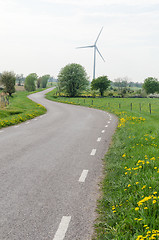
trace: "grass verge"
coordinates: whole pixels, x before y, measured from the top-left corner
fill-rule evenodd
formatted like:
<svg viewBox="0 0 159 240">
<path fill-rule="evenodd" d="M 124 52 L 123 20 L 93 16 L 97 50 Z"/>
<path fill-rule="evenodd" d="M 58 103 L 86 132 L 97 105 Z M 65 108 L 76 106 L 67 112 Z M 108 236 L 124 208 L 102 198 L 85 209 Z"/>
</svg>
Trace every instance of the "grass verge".
<svg viewBox="0 0 159 240">
<path fill-rule="evenodd" d="M 46 109 L 41 105 L 34 102 L 27 98 L 27 97 L 29 93 L 24 91 L 19 91 L 14 94 L 13 93 L 13 97 L 10 97 L 10 103 L 7 107 L 3 108 L 0 108 L 0 128 L 9 126 L 17 124 L 33 118 L 40 115 L 44 114 L 46 111 Z"/>
<path fill-rule="evenodd" d="M 95 227 L 96 233 L 94 239 L 103 240 L 108 240 L 112 239 L 117 240 L 130 240 L 134 239 L 138 240 L 149 239 L 159 239 L 159 180 L 159 137 L 158 139 L 159 131 L 158 125 L 159 113 L 159 99 L 128 99 L 90 98 L 73 98 L 55 97 L 55 90 L 47 94 L 48 99 L 60 102 L 91 107 L 111 112 L 115 114 L 119 117 L 119 124 L 116 132 L 113 138 L 113 143 L 105 157 L 104 162 L 104 179 L 102 183 L 102 196 L 98 203 L 98 210 L 99 216 L 96 222 Z"/>
</svg>

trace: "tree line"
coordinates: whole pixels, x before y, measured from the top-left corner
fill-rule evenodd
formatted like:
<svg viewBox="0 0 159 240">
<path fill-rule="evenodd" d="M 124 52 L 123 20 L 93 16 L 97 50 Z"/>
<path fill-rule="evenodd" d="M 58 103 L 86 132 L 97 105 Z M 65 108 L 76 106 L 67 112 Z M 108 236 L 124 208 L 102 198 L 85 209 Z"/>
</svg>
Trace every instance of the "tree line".
<svg viewBox="0 0 159 240">
<path fill-rule="evenodd" d="M 128 82 L 128 78 L 118 78 L 113 82 L 109 80 L 108 76 L 101 76 L 95 79 L 94 78 L 90 84 L 85 68 L 79 64 L 73 63 L 67 65 L 59 71 L 57 83 L 59 93 L 61 92 L 65 93 L 68 97 L 74 97 L 78 96 L 85 90 L 89 87 L 93 90 L 98 90 L 101 96 L 104 96 L 104 92 L 110 87 L 117 87 L 121 89 L 128 87 L 141 87 L 145 90 L 147 94 L 158 92 L 159 94 L 159 82 L 157 78 L 151 77 L 145 79 L 144 83 L 138 83 Z M 3 85 L 3 90 L 11 96 L 15 91 L 15 82 L 17 81 L 19 86 L 23 81 L 24 87 L 27 91 L 34 91 L 38 88 L 46 88 L 47 84 L 50 79 L 51 82 L 51 76 L 47 74 L 40 77 L 35 73 L 31 73 L 25 78 L 21 75 L 17 75 L 13 72 L 9 72 L 5 71 L 0 76 L 0 85 Z"/>
<path fill-rule="evenodd" d="M 25 90 L 29 91 L 35 91 L 37 87 L 38 88 L 46 88 L 49 79 L 52 83 L 53 79 L 50 75 L 44 75 L 40 77 L 35 73 L 33 73 L 29 74 L 25 79 L 21 73 L 21 75 L 17 75 L 13 72 L 6 71 L 0 74 L 0 85 L 4 86 L 3 87 L 3 90 L 4 92 L 9 94 L 10 97 L 15 91 L 15 87 L 16 81 L 18 86 L 24 85 Z"/>
</svg>

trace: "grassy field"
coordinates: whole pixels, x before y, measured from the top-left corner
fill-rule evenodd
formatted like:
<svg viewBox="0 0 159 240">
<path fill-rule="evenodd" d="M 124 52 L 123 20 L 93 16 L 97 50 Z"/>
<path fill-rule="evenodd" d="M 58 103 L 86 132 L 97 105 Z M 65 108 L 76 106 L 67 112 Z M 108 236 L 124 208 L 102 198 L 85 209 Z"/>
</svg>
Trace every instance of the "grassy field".
<svg viewBox="0 0 159 240">
<path fill-rule="evenodd" d="M 85 106 L 99 109 L 116 114 L 119 118 L 119 124 L 113 139 L 113 143 L 105 157 L 104 162 L 104 178 L 101 187 L 101 198 L 98 203 L 98 218 L 95 225 L 96 233 L 93 239 L 104 240 L 108 240 L 112 239 L 117 240 L 130 240 L 134 239 L 138 240 L 147 239 L 159 239 L 159 136 L 159 99 L 136 99 L 104 98 L 67 98 L 54 96 L 55 90 L 47 95 L 48 99 L 65 103 Z"/>
<path fill-rule="evenodd" d="M 10 104 L 6 107 L 0 108 L 0 128 L 8 126 L 17 124 L 21 122 L 23 122 L 29 119 L 31 119 L 35 117 L 45 113 L 46 111 L 46 109 L 42 106 L 38 104 L 35 103 L 26 97 L 30 94 L 29 93 L 24 91 L 18 91 L 12 95 L 14 96 L 9 98 Z"/>
</svg>

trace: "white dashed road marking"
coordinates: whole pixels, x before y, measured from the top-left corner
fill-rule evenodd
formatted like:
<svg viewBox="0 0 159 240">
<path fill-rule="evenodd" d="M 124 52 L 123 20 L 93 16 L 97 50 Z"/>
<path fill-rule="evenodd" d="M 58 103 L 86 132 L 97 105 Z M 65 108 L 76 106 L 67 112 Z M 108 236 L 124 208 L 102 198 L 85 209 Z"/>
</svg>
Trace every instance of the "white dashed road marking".
<svg viewBox="0 0 159 240">
<path fill-rule="evenodd" d="M 4 131 L 5 130 L 0 130 L 0 133 L 3 133 Z"/>
<path fill-rule="evenodd" d="M 101 141 L 101 137 L 100 136 L 97 140 L 97 142 L 100 142 Z"/>
<path fill-rule="evenodd" d="M 109 125 L 105 125 L 106 129 L 108 126 Z"/>
<path fill-rule="evenodd" d="M 96 153 L 96 149 L 92 149 L 92 151 L 90 155 L 94 156 Z"/>
<path fill-rule="evenodd" d="M 110 121 L 107 122 L 110 123 Z"/>
<path fill-rule="evenodd" d="M 69 224 L 71 220 L 71 216 L 63 216 L 58 228 L 57 232 L 56 232 L 54 237 L 53 240 L 63 240 L 65 237 L 65 235 L 67 231 Z"/>
<path fill-rule="evenodd" d="M 17 125 L 13 127 L 17 128 L 20 127 L 18 126 L 20 125 Z"/>
<path fill-rule="evenodd" d="M 104 131 L 106 130 L 102 130 L 102 133 L 106 132 Z"/>
<path fill-rule="evenodd" d="M 86 176 L 87 178 L 88 170 L 83 170 L 83 171 L 79 179 L 79 182 L 85 182 Z"/>
<path fill-rule="evenodd" d="M 30 123 L 31 122 L 27 122 L 25 123 L 26 125 Z"/>
</svg>

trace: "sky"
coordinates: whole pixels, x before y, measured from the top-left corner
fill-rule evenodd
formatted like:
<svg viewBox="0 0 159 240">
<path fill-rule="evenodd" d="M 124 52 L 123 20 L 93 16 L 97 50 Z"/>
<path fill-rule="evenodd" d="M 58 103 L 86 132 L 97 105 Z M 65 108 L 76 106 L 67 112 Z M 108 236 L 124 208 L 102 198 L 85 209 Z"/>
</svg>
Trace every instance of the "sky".
<svg viewBox="0 0 159 240">
<path fill-rule="evenodd" d="M 114 82 L 114 79 L 127 77 L 129 81 L 138 82 L 143 82 L 146 77 L 155 77 L 159 79 L 159 0 L 0 0 L 0 72 L 7 71 L 13 71 L 17 74 L 24 74 L 24 76 L 34 72 L 39 76 L 46 74 L 57 77 L 61 69 L 68 64 L 75 63 L 81 64 L 85 69 L 91 81 L 93 76 L 93 57 L 94 55 L 93 48 L 81 49 L 76 48 L 82 46 L 93 45 L 102 27 L 104 28 L 97 42 L 98 49 L 106 61 L 104 62 L 97 52 L 96 62 L 96 77 L 107 75 L 110 80 Z"/>
</svg>

